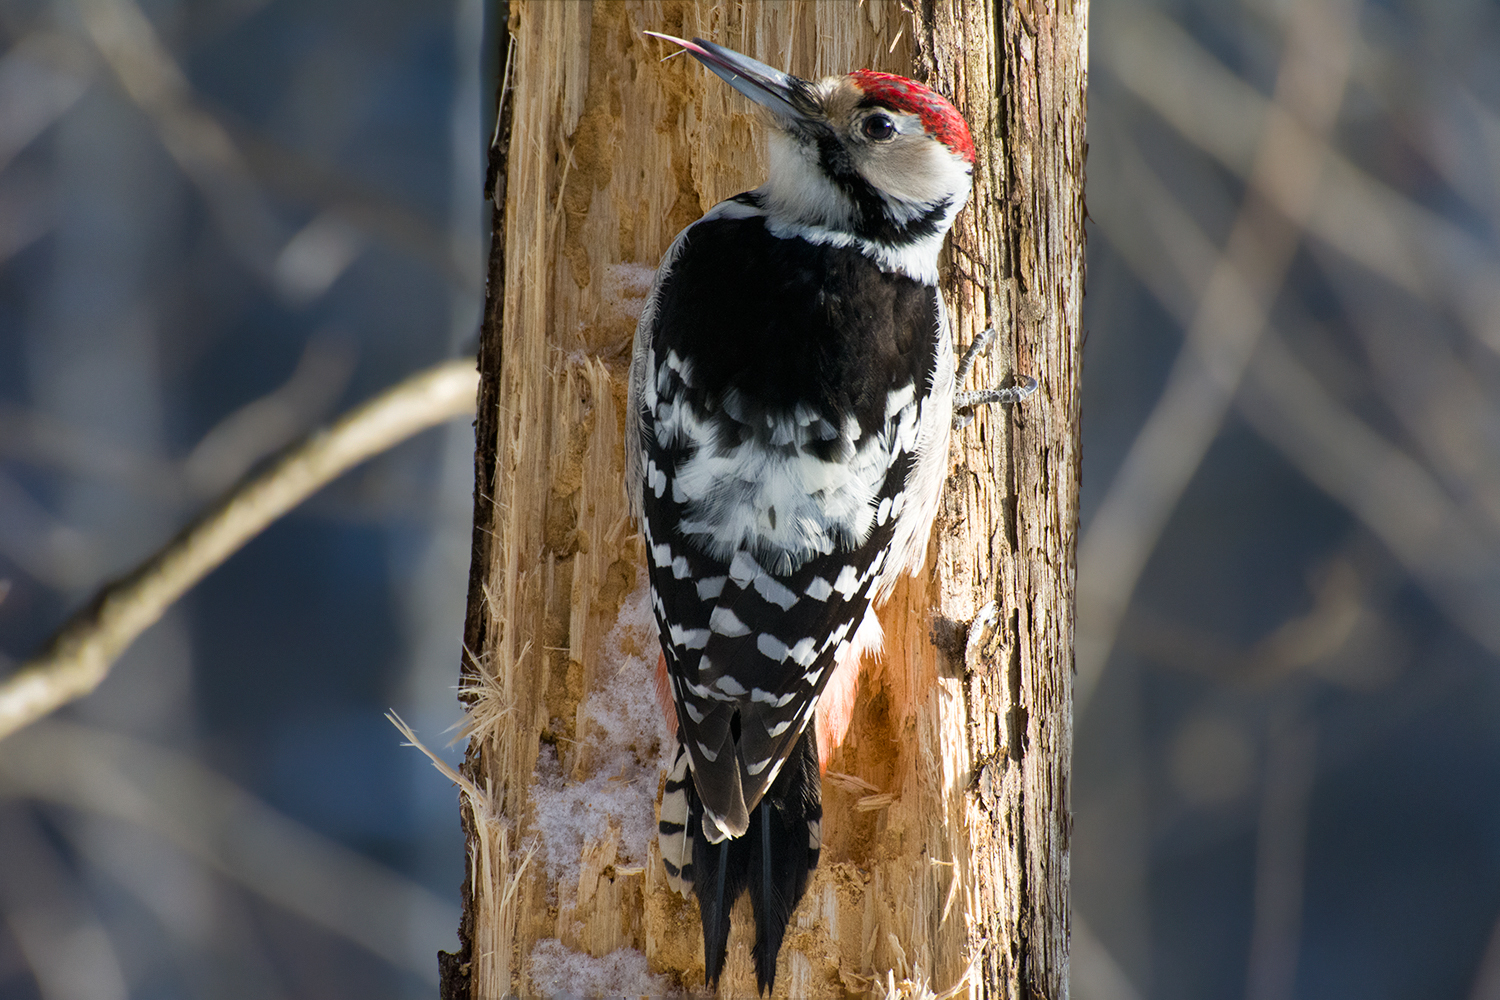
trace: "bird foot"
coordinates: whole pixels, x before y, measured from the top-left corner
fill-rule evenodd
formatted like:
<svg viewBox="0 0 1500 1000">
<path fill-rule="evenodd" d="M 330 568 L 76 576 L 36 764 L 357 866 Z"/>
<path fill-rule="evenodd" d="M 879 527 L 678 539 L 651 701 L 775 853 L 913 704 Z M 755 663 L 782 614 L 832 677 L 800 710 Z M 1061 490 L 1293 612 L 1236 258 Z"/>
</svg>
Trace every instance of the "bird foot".
<svg viewBox="0 0 1500 1000">
<path fill-rule="evenodd" d="M 954 429 L 960 429 L 971 422 L 978 407 L 997 403 L 1009 405 L 1022 401 L 1032 395 L 1038 387 L 1036 379 L 1030 376 L 1017 376 L 1017 384 L 1009 387 L 985 389 L 956 393 L 954 399 Z M 995 340 L 997 331 L 991 326 L 979 334 L 961 357 L 956 369 L 956 384 L 961 385 L 966 381 L 978 356 L 988 350 Z"/>
</svg>

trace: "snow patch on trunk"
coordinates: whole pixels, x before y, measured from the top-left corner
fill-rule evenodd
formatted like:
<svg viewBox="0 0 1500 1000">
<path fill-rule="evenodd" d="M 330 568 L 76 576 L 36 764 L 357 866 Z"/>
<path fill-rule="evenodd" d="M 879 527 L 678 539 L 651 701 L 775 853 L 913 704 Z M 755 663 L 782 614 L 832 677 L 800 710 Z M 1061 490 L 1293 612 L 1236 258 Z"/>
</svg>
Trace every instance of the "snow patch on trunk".
<svg viewBox="0 0 1500 1000">
<path fill-rule="evenodd" d="M 666 755 L 672 740 L 656 700 L 654 673 L 660 649 L 646 575 L 638 572 L 637 585 L 624 601 L 614 627 L 605 637 L 597 670 L 598 681 L 579 716 L 587 720 L 585 744 L 576 751 L 589 763 L 589 775 L 581 781 L 570 778 L 554 747 L 542 746 L 532 791 L 536 830 L 541 839 L 548 874 L 556 881 L 576 882 L 585 845 L 606 839 L 612 826 L 619 836 L 618 864 L 643 866 L 657 827 L 655 805 L 660 777 L 670 763 Z"/>
<path fill-rule="evenodd" d="M 557 939 L 543 939 L 536 944 L 530 955 L 530 985 L 542 995 L 558 1000 L 580 1000 L 584 998 L 632 996 L 664 997 L 671 993 L 667 977 L 649 973 L 645 954 L 631 948 L 621 948 L 601 958 L 570 950 Z"/>
</svg>

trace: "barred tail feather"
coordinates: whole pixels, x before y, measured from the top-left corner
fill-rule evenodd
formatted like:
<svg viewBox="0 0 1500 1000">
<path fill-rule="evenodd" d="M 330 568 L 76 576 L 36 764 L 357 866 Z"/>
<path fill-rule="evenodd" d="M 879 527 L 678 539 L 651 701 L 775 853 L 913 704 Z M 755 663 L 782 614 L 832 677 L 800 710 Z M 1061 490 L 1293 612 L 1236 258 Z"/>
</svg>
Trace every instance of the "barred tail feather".
<svg viewBox="0 0 1500 1000">
<path fill-rule="evenodd" d="M 669 887 L 681 895 L 687 895 L 694 880 L 693 864 L 694 844 L 696 795 L 689 767 L 689 758 L 684 747 L 680 746 L 664 788 L 660 809 L 658 842 Z"/>
</svg>

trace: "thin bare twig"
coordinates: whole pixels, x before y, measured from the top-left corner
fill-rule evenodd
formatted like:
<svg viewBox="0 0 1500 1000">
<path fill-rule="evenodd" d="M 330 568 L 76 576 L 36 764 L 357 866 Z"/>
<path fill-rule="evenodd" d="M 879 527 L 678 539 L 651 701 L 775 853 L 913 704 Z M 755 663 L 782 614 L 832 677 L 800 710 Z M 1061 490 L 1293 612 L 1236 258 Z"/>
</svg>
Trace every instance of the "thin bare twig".
<svg viewBox="0 0 1500 1000">
<path fill-rule="evenodd" d="M 0 116 L 0 171 L 4 170 L 15 156 L 68 111 L 87 90 L 93 71 L 89 52 L 75 40 L 57 32 L 35 31 L 22 38 L 0 57 L 0 104 L 5 110 Z"/>
<path fill-rule="evenodd" d="M 88 997 L 100 1000 L 128 1000 L 129 994 L 120 954 L 120 945 L 99 913 L 95 898 L 71 871 L 41 826 L 40 818 L 25 811 L 10 809 L 0 819 L 0 850 L 7 862 L 6 878 L 0 880 L 0 921 L 7 929 L 23 965 L 44 997 Z"/>
<path fill-rule="evenodd" d="M 472 358 L 441 363 L 404 381 L 294 448 L 265 472 L 235 490 L 127 576 L 105 588 L 55 634 L 43 650 L 0 685 L 0 739 L 68 702 L 94 691 L 129 644 L 187 590 L 259 532 L 339 474 L 423 430 L 473 412 L 478 380 Z"/>
<path fill-rule="evenodd" d="M 242 478 L 256 463 L 282 450 L 325 418 L 347 386 L 354 362 L 352 346 L 342 337 L 325 329 L 310 338 L 297 365 L 283 384 L 236 409 L 208 430 L 180 464 L 159 455 L 126 450 L 92 432 L 49 414 L 0 403 L 0 455 L 64 471 L 73 476 L 111 483 L 168 506 L 188 509 L 216 498 Z M 84 586 L 96 579 L 98 574 L 60 586 Z M 28 567 L 28 571 L 44 580 L 49 577 Z"/>
<path fill-rule="evenodd" d="M 221 110 L 210 110 L 135 0 L 80 0 L 82 23 L 91 41 L 130 99 L 146 113 L 174 161 L 199 191 L 231 248 L 250 271 L 272 283 L 295 304 L 319 289 L 299 290 L 276 265 L 293 235 L 272 211 L 266 185 L 303 202 L 319 206 L 334 223 L 383 240 L 430 262 L 460 288 L 476 290 L 477 275 L 455 263 L 447 236 L 415 210 L 397 204 L 336 169 L 267 139 Z M 478 259 L 477 244 L 470 255 Z"/>
<path fill-rule="evenodd" d="M 351 342 L 336 333 L 323 329 L 309 339 L 291 376 L 276 389 L 241 406 L 221 420 L 202 437 L 183 462 L 182 477 L 191 494 L 200 500 L 213 498 L 234 485 L 259 461 L 285 447 L 328 416 L 346 387 L 354 367 L 355 353 Z"/>
</svg>

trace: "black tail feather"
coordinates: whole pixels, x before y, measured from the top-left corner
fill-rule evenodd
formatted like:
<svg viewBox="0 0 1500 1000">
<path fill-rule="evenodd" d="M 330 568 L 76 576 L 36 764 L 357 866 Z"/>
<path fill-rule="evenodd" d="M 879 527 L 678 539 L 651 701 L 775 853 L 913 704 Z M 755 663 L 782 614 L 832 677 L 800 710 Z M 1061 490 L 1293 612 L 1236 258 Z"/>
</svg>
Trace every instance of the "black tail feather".
<svg viewBox="0 0 1500 1000">
<path fill-rule="evenodd" d="M 761 880 L 759 897 L 752 896 L 753 901 L 758 899 L 760 905 L 753 905 L 756 922 L 756 972 L 761 991 L 765 990 L 768 980 L 774 980 L 776 958 L 780 943 L 780 928 L 776 933 L 775 945 L 766 949 L 761 946 L 762 942 L 771 942 L 773 932 L 769 926 L 772 907 L 768 904 L 774 894 L 772 864 L 775 853 L 771 830 L 772 807 L 758 809 L 760 816 L 760 838 L 759 845 Z M 765 960 L 767 952 L 770 958 L 769 969 Z"/>
<path fill-rule="evenodd" d="M 727 940 L 730 928 L 729 912 L 741 889 L 730 892 L 728 883 L 730 850 L 730 841 L 713 846 L 700 836 L 695 845 L 695 868 L 701 872 L 714 872 L 709 886 L 697 888 L 704 939 L 706 981 L 711 987 L 717 988 L 727 954 Z"/>
<path fill-rule="evenodd" d="M 717 988 L 727 954 L 731 909 L 740 895 L 753 887 L 751 901 L 756 923 L 756 941 L 752 951 L 760 992 L 768 992 L 774 983 L 777 957 L 792 914 L 805 891 L 810 871 L 818 864 L 821 826 L 821 788 L 815 735 L 810 727 L 800 740 L 769 790 L 753 812 L 746 835 L 712 844 L 698 831 L 693 847 L 694 890 L 699 899 L 704 933 L 706 982 L 710 987 Z M 690 824 L 701 823 L 701 806 L 695 794 L 690 795 Z"/>
</svg>

